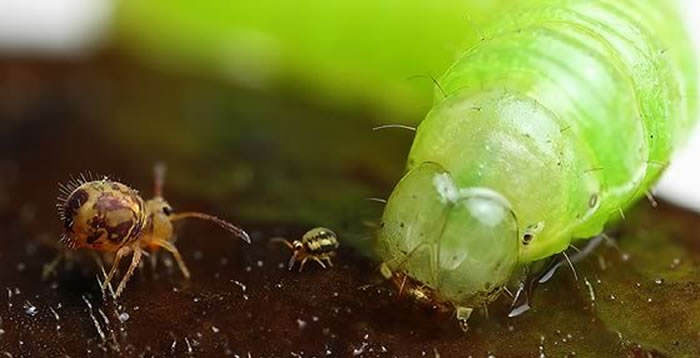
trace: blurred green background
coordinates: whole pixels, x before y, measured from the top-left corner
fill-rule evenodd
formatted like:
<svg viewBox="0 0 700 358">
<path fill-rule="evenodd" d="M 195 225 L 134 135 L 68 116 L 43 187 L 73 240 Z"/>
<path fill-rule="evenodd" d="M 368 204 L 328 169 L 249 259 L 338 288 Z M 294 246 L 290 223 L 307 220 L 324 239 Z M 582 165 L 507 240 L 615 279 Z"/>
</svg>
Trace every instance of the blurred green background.
<svg viewBox="0 0 700 358">
<path fill-rule="evenodd" d="M 362 106 L 381 113 L 384 120 L 416 123 L 430 107 L 433 84 L 430 78 L 440 76 L 460 52 L 482 37 L 485 24 L 495 17 L 508 16 L 509 7 L 498 6 L 509 2 L 503 0 L 377 1 L 370 0 L 340 1 L 307 0 L 295 1 L 262 0 L 258 1 L 148 1 L 126 0 L 116 9 L 116 40 L 133 55 L 160 69 L 202 73 L 232 81 L 240 85 L 267 90 L 280 90 L 300 98 L 347 108 Z"/>
</svg>

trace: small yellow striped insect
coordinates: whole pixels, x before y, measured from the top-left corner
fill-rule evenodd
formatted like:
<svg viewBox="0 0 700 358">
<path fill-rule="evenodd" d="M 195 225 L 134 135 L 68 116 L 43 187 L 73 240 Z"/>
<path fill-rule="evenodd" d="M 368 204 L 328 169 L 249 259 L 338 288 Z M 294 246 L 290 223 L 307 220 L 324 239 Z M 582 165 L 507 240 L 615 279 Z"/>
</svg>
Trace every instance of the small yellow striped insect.
<svg viewBox="0 0 700 358">
<path fill-rule="evenodd" d="M 301 261 L 299 272 L 302 271 L 306 262 L 311 259 L 318 263 L 324 270 L 326 266 L 323 261 L 325 261 L 329 267 L 333 267 L 331 259 L 336 254 L 339 244 L 336 234 L 332 231 L 326 228 L 321 227 L 317 227 L 306 232 L 303 236 L 301 240 L 295 240 L 291 242 L 285 239 L 277 238 L 270 241 L 283 243 L 294 252 L 288 263 L 288 269 L 291 270 L 296 262 Z"/>
<path fill-rule="evenodd" d="M 129 279 L 140 262 L 145 249 L 153 250 L 163 248 L 172 254 L 186 279 L 191 275 L 173 241 L 173 222 L 188 218 L 196 218 L 211 221 L 250 244 L 250 238 L 246 232 L 230 223 L 211 215 L 197 212 L 187 212 L 175 213 L 169 203 L 163 198 L 162 193 L 165 171 L 164 166 L 156 166 L 155 173 L 154 197 L 145 202 L 135 190 L 123 184 L 105 177 L 99 180 L 90 180 L 81 175 L 80 179 L 72 179 L 65 185 L 59 185 L 60 194 L 57 205 L 60 220 L 65 228 L 60 241 L 69 249 L 86 248 L 98 251 L 115 253 L 113 264 L 102 286 L 107 287 L 114 276 L 122 258 L 133 252 L 131 263 L 116 290 L 116 298 L 120 295 Z"/>
</svg>

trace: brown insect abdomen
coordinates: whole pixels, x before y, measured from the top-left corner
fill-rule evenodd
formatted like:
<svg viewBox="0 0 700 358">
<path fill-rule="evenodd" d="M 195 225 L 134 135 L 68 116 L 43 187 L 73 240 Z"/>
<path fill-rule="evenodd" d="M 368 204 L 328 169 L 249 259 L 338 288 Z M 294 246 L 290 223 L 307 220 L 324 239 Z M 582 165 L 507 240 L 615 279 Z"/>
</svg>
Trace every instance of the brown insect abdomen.
<svg viewBox="0 0 700 358">
<path fill-rule="evenodd" d="M 97 250 L 108 251 L 114 251 L 125 244 L 136 239 L 145 225 L 143 200 L 138 196 L 136 192 L 123 184 L 106 180 L 84 183 L 79 187 L 67 198 L 64 208 L 65 216 L 63 220 L 68 247 L 89 247 Z"/>
</svg>

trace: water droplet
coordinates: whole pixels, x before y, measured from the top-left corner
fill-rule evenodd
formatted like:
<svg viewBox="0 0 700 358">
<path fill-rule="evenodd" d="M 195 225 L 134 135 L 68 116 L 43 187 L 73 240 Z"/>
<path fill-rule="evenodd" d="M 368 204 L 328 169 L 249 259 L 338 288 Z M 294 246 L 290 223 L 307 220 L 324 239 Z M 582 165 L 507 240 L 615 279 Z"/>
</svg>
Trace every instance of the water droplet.
<svg viewBox="0 0 700 358">
<path fill-rule="evenodd" d="M 130 315 L 126 312 L 122 312 L 118 317 L 120 321 L 121 322 L 123 323 L 130 319 Z"/>
<path fill-rule="evenodd" d="M 354 349 L 353 352 L 353 356 L 358 356 L 364 353 L 365 349 L 367 348 L 368 344 L 367 342 L 363 342 L 360 347 Z"/>
<path fill-rule="evenodd" d="M 32 305 L 31 302 L 27 301 L 25 301 L 24 306 L 23 305 L 26 314 L 32 317 L 36 316 L 37 313 L 38 315 L 38 310 L 36 306 Z"/>
<path fill-rule="evenodd" d="M 236 280 L 233 280 L 232 282 L 241 288 L 241 289 L 244 293 L 247 289 L 246 285 Z"/>
<path fill-rule="evenodd" d="M 664 280 L 662 279 L 656 279 L 654 282 L 658 285 L 660 285 L 664 283 Z"/>
</svg>

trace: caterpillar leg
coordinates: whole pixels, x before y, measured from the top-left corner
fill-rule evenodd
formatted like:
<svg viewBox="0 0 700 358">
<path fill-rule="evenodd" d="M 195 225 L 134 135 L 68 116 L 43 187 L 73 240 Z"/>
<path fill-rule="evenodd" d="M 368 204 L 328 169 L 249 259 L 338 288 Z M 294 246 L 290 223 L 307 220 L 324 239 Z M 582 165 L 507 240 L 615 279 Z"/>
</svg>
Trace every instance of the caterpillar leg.
<svg viewBox="0 0 700 358">
<path fill-rule="evenodd" d="M 188 269 L 181 255 L 175 245 L 170 242 L 166 240 L 159 239 L 154 241 L 154 244 L 159 246 L 163 248 L 171 253 L 175 259 L 184 277 L 188 279 L 191 277 L 190 271 Z"/>
<path fill-rule="evenodd" d="M 108 274 L 103 283 L 103 287 L 108 287 L 118 268 L 120 262 L 122 258 L 128 254 L 133 249 L 129 246 L 124 246 L 118 250 L 112 263 L 112 266 Z"/>
<path fill-rule="evenodd" d="M 132 259 L 131 263 L 126 273 L 123 277 L 116 291 L 115 297 L 119 297 L 124 288 L 125 288 L 126 284 L 133 274 L 135 270 L 138 266 L 141 260 L 142 252 L 142 248 L 138 247 L 133 248 L 133 252 Z"/>
</svg>

